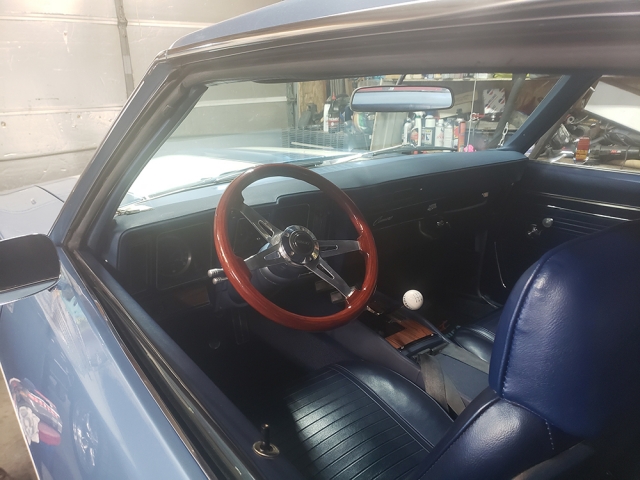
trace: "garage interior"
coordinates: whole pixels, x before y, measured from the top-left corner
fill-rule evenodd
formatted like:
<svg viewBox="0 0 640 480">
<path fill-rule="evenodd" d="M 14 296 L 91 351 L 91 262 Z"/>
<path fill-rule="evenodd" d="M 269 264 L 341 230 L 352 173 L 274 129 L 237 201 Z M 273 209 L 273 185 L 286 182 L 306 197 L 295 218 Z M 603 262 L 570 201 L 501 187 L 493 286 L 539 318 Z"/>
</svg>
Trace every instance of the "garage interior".
<svg viewBox="0 0 640 480">
<path fill-rule="evenodd" d="M 5 0 L 0 5 L 0 192 L 81 173 L 118 114 L 156 55 L 184 35 L 207 26 L 275 2 L 271 0 L 240 0 L 232 2 L 209 0 L 194 1 L 106 0 L 81 1 L 61 0 Z"/>
</svg>

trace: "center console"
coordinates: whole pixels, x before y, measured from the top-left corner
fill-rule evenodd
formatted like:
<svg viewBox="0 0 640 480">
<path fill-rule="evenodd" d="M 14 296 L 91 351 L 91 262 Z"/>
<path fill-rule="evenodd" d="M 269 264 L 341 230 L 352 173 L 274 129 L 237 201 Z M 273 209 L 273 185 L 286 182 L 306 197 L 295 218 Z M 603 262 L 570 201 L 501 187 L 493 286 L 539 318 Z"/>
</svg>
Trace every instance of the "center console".
<svg viewBox="0 0 640 480">
<path fill-rule="evenodd" d="M 360 316 L 359 321 L 374 331 L 388 342 L 394 348 L 405 356 L 411 357 L 424 351 L 433 349 L 444 343 L 443 339 L 434 331 L 435 327 L 431 325 L 418 312 L 407 309 L 398 302 L 380 293 L 376 293 L 370 302 L 367 310 Z"/>
<path fill-rule="evenodd" d="M 488 375 L 458 359 L 438 352 L 448 343 L 442 337 L 420 312 L 409 310 L 400 303 L 380 293 L 376 293 L 368 308 L 359 319 L 331 332 L 327 332 L 333 339 L 358 356 L 363 359 L 386 367 L 407 378 L 423 389 L 424 383 L 416 357 L 423 352 L 434 353 L 437 357 L 445 374 L 451 379 L 463 399 L 467 403 L 488 386 Z"/>
</svg>

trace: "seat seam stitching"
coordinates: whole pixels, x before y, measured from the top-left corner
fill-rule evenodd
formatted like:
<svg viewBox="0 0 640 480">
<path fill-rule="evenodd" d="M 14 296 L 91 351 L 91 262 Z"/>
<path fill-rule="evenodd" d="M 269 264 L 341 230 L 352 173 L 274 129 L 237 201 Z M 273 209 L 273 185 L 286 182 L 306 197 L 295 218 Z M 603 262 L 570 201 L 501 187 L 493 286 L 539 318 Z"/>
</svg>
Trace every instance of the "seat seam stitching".
<svg viewBox="0 0 640 480">
<path fill-rule="evenodd" d="M 485 327 L 479 327 L 480 331 L 485 334 L 490 338 L 493 340 L 495 339 L 495 333 Z"/>
<path fill-rule="evenodd" d="M 553 253 L 547 256 L 542 262 L 538 264 L 528 280 L 524 291 L 518 300 L 517 309 L 517 317 L 512 330 L 509 335 L 508 339 L 508 351 L 506 357 L 506 363 L 503 376 L 501 380 L 501 395 L 503 395 L 511 358 L 512 345 L 516 327 L 519 321 L 526 295 L 532 287 L 533 281 L 538 274 L 541 268 L 551 259 L 561 252 L 576 245 L 591 242 L 605 234 L 611 233 L 611 231 L 618 231 L 620 224 L 588 236 L 590 238 L 578 238 L 557 247 L 552 251 Z"/>
<path fill-rule="evenodd" d="M 485 406 L 484 410 L 465 426 L 458 436 L 438 457 L 425 472 L 420 476 L 426 475 L 443 457 L 455 444 L 459 440 L 466 434 L 471 427 L 481 416 L 485 414 L 489 407 L 497 401 L 497 399 L 495 399 Z"/>
<path fill-rule="evenodd" d="M 389 370 L 389 374 L 390 373 L 396 376 L 404 381 L 407 381 L 410 386 L 414 389 L 418 391 L 422 395 L 426 395 L 429 399 L 433 401 L 434 406 L 438 408 L 449 418 L 451 418 L 448 412 L 441 407 L 431 396 L 427 394 L 425 390 L 407 378 L 392 370 Z M 365 384 L 356 377 L 350 374 L 350 372 L 344 367 L 338 364 L 336 364 L 329 367 L 339 367 L 344 370 L 348 373 L 350 378 L 354 379 L 359 384 Z M 420 370 L 417 371 L 420 373 Z"/>
<path fill-rule="evenodd" d="M 431 450 L 427 450 L 428 452 L 434 449 L 434 444 L 428 439 L 421 434 L 398 414 L 393 415 L 395 413 L 391 407 L 382 398 L 378 397 L 374 398 L 371 394 L 371 389 L 356 377 L 350 374 L 348 370 L 340 365 L 334 365 L 328 368 L 340 370 L 339 373 L 352 380 L 356 386 L 368 396 L 372 401 L 380 406 L 383 410 L 388 415 L 408 434 L 416 440 L 415 436 L 423 440 L 429 446 Z M 425 448 L 422 444 L 421 448 Z"/>
<path fill-rule="evenodd" d="M 545 420 L 545 424 L 548 432 L 551 446 L 552 451 L 555 451 L 555 448 L 552 436 L 552 434 L 549 423 Z"/>
<path fill-rule="evenodd" d="M 548 260 L 548 258 L 538 265 L 532 273 L 518 302 L 515 318 L 516 318 L 508 338 L 508 349 L 503 377 L 501 381 L 501 395 L 504 395 L 504 391 L 510 365 L 511 355 L 513 343 L 513 340 L 517 326 L 521 318 L 522 311 L 526 302 L 526 299 L 541 268 L 545 265 Z"/>
<path fill-rule="evenodd" d="M 471 332 L 476 333 L 485 338 L 489 340 L 494 341 L 495 339 L 495 335 L 493 334 L 488 330 L 483 327 L 475 326 L 466 326 L 468 327 L 464 327 Z"/>
<path fill-rule="evenodd" d="M 394 411 L 389 404 L 380 397 L 371 395 L 372 391 L 369 387 L 349 372 L 346 368 L 339 365 L 334 365 L 329 368 L 335 369 L 339 369 L 339 373 L 352 380 L 357 387 L 375 403 L 378 405 L 408 434 L 413 437 L 409 431 L 406 430 L 410 429 L 414 434 L 425 441 L 433 450 L 434 444 L 422 435 L 411 425 L 407 422 L 398 414 L 394 415 Z"/>
<path fill-rule="evenodd" d="M 555 445 L 553 441 L 551 429 L 551 423 L 545 418 L 540 414 L 536 412 L 530 408 L 517 402 L 512 401 L 507 399 L 503 399 L 506 403 L 513 405 L 526 411 L 537 417 L 545 423 L 549 436 L 552 450 L 555 451 Z M 553 426 L 556 428 L 558 427 Z"/>
</svg>

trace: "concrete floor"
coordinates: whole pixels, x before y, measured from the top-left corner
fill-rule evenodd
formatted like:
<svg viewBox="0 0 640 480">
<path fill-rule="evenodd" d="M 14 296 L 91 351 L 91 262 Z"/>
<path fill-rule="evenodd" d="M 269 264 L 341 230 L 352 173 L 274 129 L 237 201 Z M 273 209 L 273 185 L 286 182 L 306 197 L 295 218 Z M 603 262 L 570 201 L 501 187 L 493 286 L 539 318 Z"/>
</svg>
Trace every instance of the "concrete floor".
<svg viewBox="0 0 640 480">
<path fill-rule="evenodd" d="M 38 477 L 35 471 L 27 445 L 22 433 L 7 387 L 7 383 L 0 368 L 0 479 L 7 478 L 2 476 L 2 469 L 14 480 L 36 480 Z"/>
</svg>

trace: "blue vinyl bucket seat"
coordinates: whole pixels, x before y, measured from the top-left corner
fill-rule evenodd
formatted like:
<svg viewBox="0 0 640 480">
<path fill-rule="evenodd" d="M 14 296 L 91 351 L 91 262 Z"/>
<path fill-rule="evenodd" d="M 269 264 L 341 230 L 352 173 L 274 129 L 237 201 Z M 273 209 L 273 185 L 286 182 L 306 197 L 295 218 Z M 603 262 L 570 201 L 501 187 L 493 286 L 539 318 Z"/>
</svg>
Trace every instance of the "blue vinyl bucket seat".
<svg viewBox="0 0 640 480">
<path fill-rule="evenodd" d="M 547 460 L 567 457 L 575 445 L 638 428 L 637 400 L 640 392 L 640 222 L 630 222 L 561 245 L 546 254 L 523 274 L 507 301 L 498 326 L 490 366 L 489 387 L 476 397 L 455 421 L 421 389 L 398 374 L 363 361 L 333 365 L 307 378 L 264 412 L 264 419 L 272 425 L 273 441 L 306 478 L 348 478 L 493 479 L 510 478 Z"/>
</svg>

